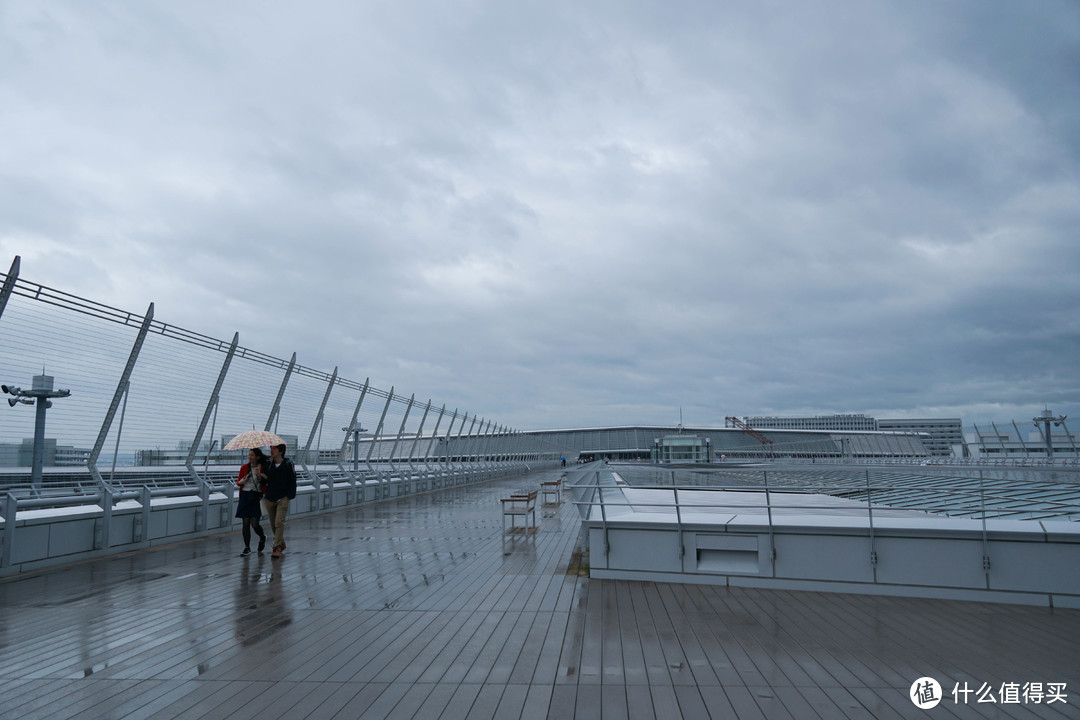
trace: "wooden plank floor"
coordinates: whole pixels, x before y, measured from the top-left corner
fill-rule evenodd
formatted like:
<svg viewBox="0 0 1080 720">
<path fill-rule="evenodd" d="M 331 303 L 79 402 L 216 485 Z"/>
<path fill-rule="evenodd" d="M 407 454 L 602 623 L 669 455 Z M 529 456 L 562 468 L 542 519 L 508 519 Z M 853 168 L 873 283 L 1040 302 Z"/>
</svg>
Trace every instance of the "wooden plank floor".
<svg viewBox="0 0 1080 720">
<path fill-rule="evenodd" d="M 591 580 L 567 572 L 580 527 L 571 503 L 541 512 L 540 530 L 532 537 L 504 536 L 499 499 L 511 489 L 531 488 L 559 473 L 549 472 L 289 522 L 287 557 L 241 556 L 239 534 L 196 540 L 0 581 L 0 718 L 186 718 L 323 720 L 333 718 L 590 718 L 890 719 L 923 717 L 907 696 L 912 681 L 931 675 L 945 687 L 946 701 L 930 712 L 944 718 L 1080 718 L 1080 611 L 928 600 Z M 1066 703 L 952 703 L 955 682 L 973 688 L 1028 682 L 1066 683 Z"/>
</svg>

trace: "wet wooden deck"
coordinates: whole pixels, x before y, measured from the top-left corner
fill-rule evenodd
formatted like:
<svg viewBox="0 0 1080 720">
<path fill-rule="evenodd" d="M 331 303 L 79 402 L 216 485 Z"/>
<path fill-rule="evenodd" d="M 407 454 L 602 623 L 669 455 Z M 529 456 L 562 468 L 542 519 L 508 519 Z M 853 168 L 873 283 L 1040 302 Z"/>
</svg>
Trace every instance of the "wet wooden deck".
<svg viewBox="0 0 1080 720">
<path fill-rule="evenodd" d="M 914 679 L 933 676 L 951 693 L 954 682 L 991 686 L 996 698 L 1003 683 L 1066 683 L 1067 702 L 1002 704 L 945 702 L 929 712 L 943 718 L 1079 718 L 1080 701 L 1080 611 L 943 601 L 591 580 L 568 572 L 580 525 L 570 502 L 542 513 L 539 531 L 531 537 L 504 536 L 499 501 L 509 490 L 536 487 L 555 471 L 289 522 L 287 557 L 241 556 L 240 534 L 207 538 L 0 581 L 0 718 L 199 718 L 321 720 L 333 718 L 596 718 L 886 719 L 925 717 L 906 696 Z"/>
</svg>

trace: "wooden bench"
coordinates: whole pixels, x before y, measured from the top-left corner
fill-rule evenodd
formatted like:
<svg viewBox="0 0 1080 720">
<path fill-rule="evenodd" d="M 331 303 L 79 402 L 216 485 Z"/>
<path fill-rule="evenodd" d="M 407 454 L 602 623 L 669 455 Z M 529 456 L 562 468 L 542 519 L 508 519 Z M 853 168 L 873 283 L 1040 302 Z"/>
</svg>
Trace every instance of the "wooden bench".
<svg viewBox="0 0 1080 720">
<path fill-rule="evenodd" d="M 554 481 L 546 481 L 541 483 L 541 491 L 542 503 L 545 505 L 559 505 L 561 502 L 562 477 Z M 554 496 L 554 500 L 549 499 Z"/>
<path fill-rule="evenodd" d="M 503 517 L 503 532 L 517 532 L 528 533 L 535 532 L 537 528 L 536 521 L 536 508 L 537 490 L 529 491 L 531 492 L 514 494 L 506 498 L 501 498 Z M 522 517 L 523 525 L 519 528 L 516 524 L 516 517 Z M 505 521 L 508 516 L 511 520 L 511 527 L 507 530 Z"/>
</svg>

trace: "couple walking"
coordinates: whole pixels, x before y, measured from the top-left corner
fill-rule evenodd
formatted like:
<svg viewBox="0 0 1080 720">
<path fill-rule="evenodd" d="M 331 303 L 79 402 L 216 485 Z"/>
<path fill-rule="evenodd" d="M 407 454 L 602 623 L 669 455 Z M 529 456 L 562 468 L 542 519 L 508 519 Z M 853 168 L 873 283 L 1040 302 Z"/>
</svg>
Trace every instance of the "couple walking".
<svg viewBox="0 0 1080 720">
<path fill-rule="evenodd" d="M 241 467 L 236 484 L 240 490 L 236 516 L 243 519 L 242 533 L 245 547 L 241 555 L 249 555 L 252 529 L 259 537 L 258 552 L 263 552 L 266 542 L 266 536 L 259 522 L 262 515 L 268 515 L 273 536 L 272 557 L 279 558 L 285 549 L 284 528 L 289 503 L 296 495 L 296 475 L 293 462 L 285 456 L 286 444 L 279 444 L 271 447 L 269 460 L 259 448 L 250 449 L 248 457 L 249 462 Z"/>
</svg>

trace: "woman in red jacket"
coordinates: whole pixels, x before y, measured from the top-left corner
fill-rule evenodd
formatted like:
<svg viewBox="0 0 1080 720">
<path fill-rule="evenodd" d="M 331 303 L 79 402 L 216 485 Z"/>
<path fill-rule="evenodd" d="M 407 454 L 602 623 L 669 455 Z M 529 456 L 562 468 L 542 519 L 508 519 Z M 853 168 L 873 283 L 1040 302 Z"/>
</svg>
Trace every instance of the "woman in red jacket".
<svg viewBox="0 0 1080 720">
<path fill-rule="evenodd" d="M 252 527 L 259 538 L 258 552 L 262 553 L 265 547 L 266 537 L 260 523 L 262 494 L 260 486 L 266 482 L 265 468 L 268 460 L 259 448 L 249 450 L 249 462 L 241 467 L 238 478 L 239 498 L 235 516 L 243 520 L 242 533 L 245 547 L 241 555 L 251 554 L 250 544 Z"/>
</svg>

